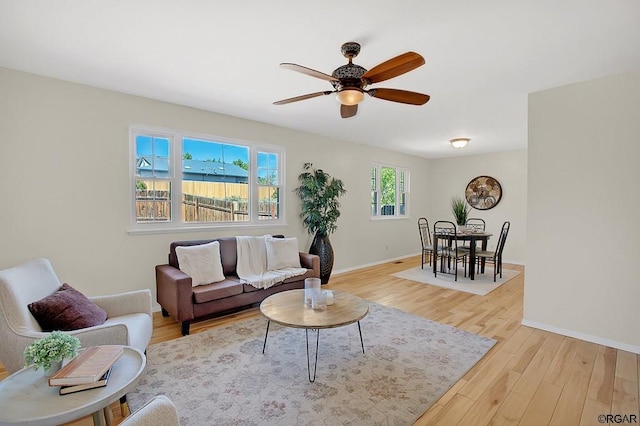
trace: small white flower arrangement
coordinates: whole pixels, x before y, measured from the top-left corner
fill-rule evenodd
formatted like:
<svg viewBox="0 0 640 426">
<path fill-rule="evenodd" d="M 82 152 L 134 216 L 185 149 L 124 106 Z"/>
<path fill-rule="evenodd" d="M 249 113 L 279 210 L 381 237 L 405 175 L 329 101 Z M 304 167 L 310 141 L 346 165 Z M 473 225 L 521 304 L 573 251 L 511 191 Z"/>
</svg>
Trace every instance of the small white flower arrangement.
<svg viewBox="0 0 640 426">
<path fill-rule="evenodd" d="M 81 345 L 78 338 L 69 334 L 59 331 L 53 331 L 48 336 L 36 340 L 25 348 L 24 354 L 26 366 L 32 365 L 36 365 L 36 370 L 41 366 L 46 372 L 50 369 L 53 362 L 61 361 L 65 358 L 72 358 L 76 356 Z"/>
</svg>

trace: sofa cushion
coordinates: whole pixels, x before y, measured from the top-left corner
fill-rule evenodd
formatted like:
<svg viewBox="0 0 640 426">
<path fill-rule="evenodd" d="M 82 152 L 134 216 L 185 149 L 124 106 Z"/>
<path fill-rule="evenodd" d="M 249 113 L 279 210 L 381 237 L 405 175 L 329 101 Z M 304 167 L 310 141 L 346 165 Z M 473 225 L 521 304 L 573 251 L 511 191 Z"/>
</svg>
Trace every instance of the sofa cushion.
<svg viewBox="0 0 640 426">
<path fill-rule="evenodd" d="M 220 244 L 220 253 L 223 270 L 225 276 L 234 275 L 235 273 L 237 261 L 237 246 L 235 237 L 222 237 L 222 238 L 203 240 L 190 240 L 176 241 L 171 243 L 168 258 L 168 264 L 176 268 L 179 268 L 179 264 L 176 252 L 177 247 L 187 247 L 205 244 L 216 241 Z"/>
<path fill-rule="evenodd" d="M 279 238 L 267 237 L 265 240 L 267 259 L 267 270 L 277 270 L 291 267 L 300 268 L 300 262 L 297 238 Z"/>
<path fill-rule="evenodd" d="M 92 302 L 84 295 L 75 289 L 67 283 L 64 283 L 60 289 L 48 296 L 38 301 L 32 303 L 27 306 L 29 310 L 38 322 L 43 331 L 52 331 L 57 330 L 64 331 L 68 331 L 90 327 L 103 324 L 107 318 L 107 313 L 102 309 Z"/>
<path fill-rule="evenodd" d="M 211 284 L 198 286 L 193 288 L 194 303 L 203 303 L 236 295 L 243 292 L 243 285 L 237 281 L 230 279 L 225 279 L 225 280 Z"/>
<path fill-rule="evenodd" d="M 200 245 L 175 247 L 180 269 L 192 278 L 192 286 L 197 286 L 221 281 L 225 279 L 221 262 L 220 253 L 220 247 L 218 241 L 214 241 L 209 243 Z"/>
</svg>

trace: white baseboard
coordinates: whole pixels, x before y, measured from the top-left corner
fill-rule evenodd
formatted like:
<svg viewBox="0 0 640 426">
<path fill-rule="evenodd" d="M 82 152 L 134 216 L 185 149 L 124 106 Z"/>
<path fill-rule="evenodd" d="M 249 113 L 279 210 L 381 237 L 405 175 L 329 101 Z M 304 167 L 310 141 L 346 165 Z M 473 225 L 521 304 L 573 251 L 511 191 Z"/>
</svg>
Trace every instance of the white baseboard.
<svg viewBox="0 0 640 426">
<path fill-rule="evenodd" d="M 631 352 L 636 354 L 640 354 L 640 346 L 628 344 L 582 333 L 571 330 L 565 329 L 534 321 L 523 319 L 521 324 L 526 326 L 578 339 L 613 348 Z"/>
<path fill-rule="evenodd" d="M 348 272 L 364 268 L 378 265 L 386 263 L 404 259 L 416 256 L 420 256 L 420 251 L 415 253 L 401 256 L 393 258 L 385 259 L 370 263 L 355 266 L 341 269 L 332 271 L 332 275 L 337 275 Z M 512 264 L 524 266 L 525 265 L 523 262 L 515 261 L 511 261 L 503 260 L 503 263 L 507 263 Z"/>
<path fill-rule="evenodd" d="M 348 272 L 364 268 L 378 265 L 386 263 L 420 255 L 420 251 L 416 253 L 410 254 L 394 258 L 386 259 L 370 263 L 355 266 L 341 269 L 332 271 L 332 275 L 337 275 Z"/>
</svg>

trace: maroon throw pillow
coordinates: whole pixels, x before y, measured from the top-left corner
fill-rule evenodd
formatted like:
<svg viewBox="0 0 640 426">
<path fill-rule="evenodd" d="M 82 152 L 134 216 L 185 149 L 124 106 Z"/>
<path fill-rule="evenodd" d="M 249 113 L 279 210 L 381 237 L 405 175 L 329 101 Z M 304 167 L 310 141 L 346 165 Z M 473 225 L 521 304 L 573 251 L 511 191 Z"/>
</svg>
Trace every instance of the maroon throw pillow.
<svg viewBox="0 0 640 426">
<path fill-rule="evenodd" d="M 60 289 L 48 296 L 38 301 L 29 304 L 28 308 L 40 325 L 43 331 L 52 331 L 56 330 L 65 331 L 80 329 L 103 324 L 107 317 L 107 313 L 81 293 L 65 282 Z"/>
</svg>

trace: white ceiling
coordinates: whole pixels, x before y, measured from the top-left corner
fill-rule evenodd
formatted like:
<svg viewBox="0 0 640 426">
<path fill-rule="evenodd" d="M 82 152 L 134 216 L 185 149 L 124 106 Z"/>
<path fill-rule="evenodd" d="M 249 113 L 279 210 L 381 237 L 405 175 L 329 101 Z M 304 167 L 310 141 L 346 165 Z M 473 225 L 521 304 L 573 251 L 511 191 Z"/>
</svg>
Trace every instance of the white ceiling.
<svg viewBox="0 0 640 426">
<path fill-rule="evenodd" d="M 607 75 L 640 69 L 640 0 L 444 0 L 346 1 L 255 0 L 220 1 L 212 0 L 0 0 L 0 66 L 189 106 L 426 157 L 434 158 L 527 148 L 527 93 Z M 426 65 L 404 75 L 370 86 L 403 89 L 429 94 L 432 98 L 425 106 L 412 106 L 366 97 L 354 119 L 340 119 L 338 104 L 331 95 L 279 106 L 271 104 L 277 100 L 330 89 L 331 83 L 278 67 L 280 62 L 293 62 L 328 74 L 347 61 L 340 53 L 342 43 L 357 40 L 363 48 L 354 62 L 368 69 L 406 51 L 416 51 L 426 58 Z M 447 140 L 463 136 L 473 139 L 465 150 L 454 150 Z"/>
</svg>

